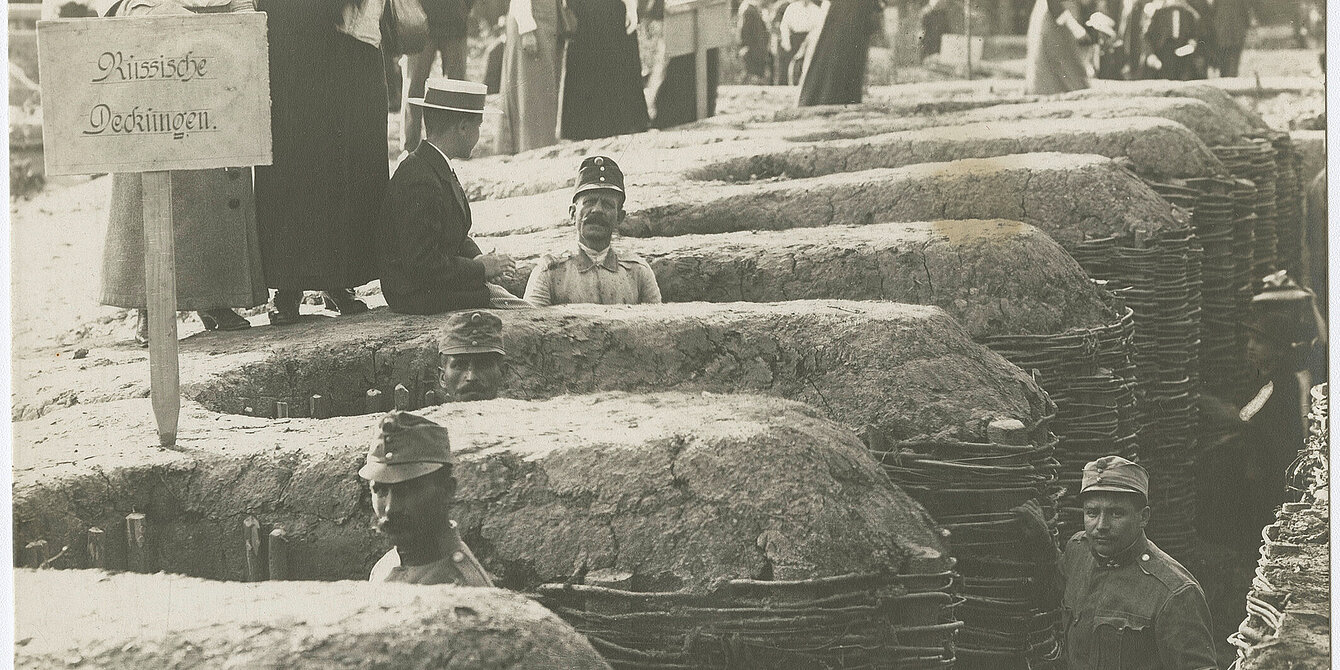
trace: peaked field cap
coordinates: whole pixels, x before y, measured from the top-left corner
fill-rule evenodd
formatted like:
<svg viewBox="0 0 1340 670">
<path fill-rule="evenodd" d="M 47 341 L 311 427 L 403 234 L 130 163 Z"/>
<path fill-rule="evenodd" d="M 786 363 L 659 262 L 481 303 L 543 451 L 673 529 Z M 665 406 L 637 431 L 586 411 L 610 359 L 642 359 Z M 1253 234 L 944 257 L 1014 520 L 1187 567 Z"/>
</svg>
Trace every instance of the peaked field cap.
<svg viewBox="0 0 1340 670">
<path fill-rule="evenodd" d="M 427 80 L 424 97 L 408 97 L 408 103 L 422 107 L 467 113 L 482 114 L 501 114 L 500 110 L 486 108 L 485 101 L 487 94 L 487 86 L 482 83 L 446 78 L 436 78 Z"/>
<path fill-rule="evenodd" d="M 497 315 L 486 311 L 470 310 L 451 313 L 439 339 L 439 355 L 477 354 L 494 353 L 505 355 L 502 336 L 502 321 Z"/>
<path fill-rule="evenodd" d="M 386 413 L 379 422 L 375 439 L 367 455 L 365 465 L 358 471 L 361 477 L 372 482 L 392 484 L 410 480 L 426 475 L 452 463 L 448 433 L 446 428 L 426 418 L 399 410 Z"/>
<path fill-rule="evenodd" d="M 587 191 L 600 189 L 613 190 L 626 197 L 624 185 L 624 175 L 620 168 L 612 158 L 605 156 L 590 156 L 583 159 L 579 167 L 577 184 L 573 196 L 574 201 L 579 194 Z"/>
<path fill-rule="evenodd" d="M 1146 470 L 1138 464 L 1116 455 L 1111 455 L 1100 458 L 1087 464 L 1083 469 L 1080 494 L 1102 491 L 1136 493 L 1148 499 L 1149 476 Z"/>
</svg>

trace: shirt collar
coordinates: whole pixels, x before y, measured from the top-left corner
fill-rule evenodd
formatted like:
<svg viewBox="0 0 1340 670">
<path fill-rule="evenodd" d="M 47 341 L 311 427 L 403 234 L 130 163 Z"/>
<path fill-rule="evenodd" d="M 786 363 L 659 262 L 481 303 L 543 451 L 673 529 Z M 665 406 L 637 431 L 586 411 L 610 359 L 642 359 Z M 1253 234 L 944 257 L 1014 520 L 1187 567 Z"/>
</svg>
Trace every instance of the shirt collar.
<svg viewBox="0 0 1340 670">
<path fill-rule="evenodd" d="M 446 154 L 440 149 L 434 145 L 430 140 L 424 139 L 422 142 L 432 147 L 443 159 L 447 163 L 450 169 L 450 161 Z M 454 168 L 453 170 L 452 170 L 454 175 Z"/>
<path fill-rule="evenodd" d="M 579 254 L 585 262 L 579 270 L 584 272 L 592 269 L 598 265 L 612 272 L 618 270 L 618 260 L 617 256 L 613 250 L 612 245 L 599 252 L 593 250 L 579 242 Z"/>
<path fill-rule="evenodd" d="M 1106 557 L 1099 555 L 1090 542 L 1090 550 L 1096 562 L 1100 567 L 1109 568 L 1121 567 L 1133 563 L 1138 556 L 1147 553 L 1147 538 L 1142 532 L 1139 537 L 1127 548 L 1110 557 Z"/>
</svg>

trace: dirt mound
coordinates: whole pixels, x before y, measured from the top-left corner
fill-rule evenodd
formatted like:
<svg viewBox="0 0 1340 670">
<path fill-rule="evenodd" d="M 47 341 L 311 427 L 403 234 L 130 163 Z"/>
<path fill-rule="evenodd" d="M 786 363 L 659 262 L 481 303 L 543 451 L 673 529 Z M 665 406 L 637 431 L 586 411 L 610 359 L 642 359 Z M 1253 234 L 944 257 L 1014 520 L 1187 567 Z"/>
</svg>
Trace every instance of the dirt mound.
<svg viewBox="0 0 1340 670">
<path fill-rule="evenodd" d="M 297 669 L 358 668 L 540 670 L 609 668 L 583 636 L 543 607 L 519 595 L 498 589 L 358 583 L 274 582 L 259 584 L 224 583 L 171 575 L 110 574 L 100 571 L 19 570 L 15 572 L 16 629 L 15 666 L 34 669 L 82 667 L 151 668 L 290 668 Z"/>
<path fill-rule="evenodd" d="M 1157 178 L 1190 178 L 1224 173 L 1224 168 L 1204 144 L 1183 125 L 1162 119 L 1137 117 L 1113 119 L 1052 119 L 978 123 L 959 126 L 945 126 L 845 140 L 839 140 L 736 155 L 722 161 L 708 162 L 683 173 L 691 179 L 741 182 L 780 177 L 799 178 L 877 168 L 894 168 L 915 164 L 1038 152 L 1093 154 L 1116 158 L 1127 157 L 1137 172 Z"/>
<path fill-rule="evenodd" d="M 667 390 L 764 393 L 813 404 L 835 420 L 855 428 L 874 425 L 897 436 L 942 433 L 984 435 L 986 417 L 1009 416 L 1033 425 L 1042 396 L 1031 380 L 1001 358 L 973 342 L 961 324 L 936 307 L 826 300 L 769 304 L 737 303 L 686 303 L 640 306 L 569 306 L 501 312 L 509 357 L 505 396 L 532 399 L 609 390 L 648 392 Z M 182 394 L 218 412 L 272 416 L 275 400 L 288 402 L 291 416 L 308 416 L 309 397 L 317 393 L 327 398 L 335 415 L 367 412 L 365 391 L 375 387 L 389 399 L 396 384 L 405 384 L 416 400 L 436 381 L 436 334 L 445 318 L 393 315 L 380 308 L 365 315 L 332 319 L 313 316 L 285 329 L 261 328 L 235 333 L 209 332 L 181 341 Z M 52 381 L 42 392 L 15 404 L 15 416 L 35 418 L 57 407 L 148 396 L 148 358 L 142 350 L 123 348 L 80 360 L 52 362 L 45 375 Z"/>
<path fill-rule="evenodd" d="M 1046 334 L 1104 325 L 1115 320 L 1097 287 L 1056 243 L 1032 226 L 1016 222 L 961 220 L 924 223 L 903 223 L 655 238 L 625 238 L 616 243 L 620 252 L 635 252 L 649 261 L 657 277 L 664 301 L 755 302 L 832 298 L 856 300 L 883 300 L 940 306 L 966 326 L 973 339 L 996 335 Z M 556 253 L 573 245 L 570 230 L 497 238 L 498 249 L 519 259 L 517 276 L 506 284 L 519 296 L 540 253 Z"/>
<path fill-rule="evenodd" d="M 888 481 L 857 438 L 802 404 L 767 397 L 666 393 L 641 396 L 610 394 L 559 398 L 543 402 L 507 400 L 442 405 L 421 412 L 450 429 L 459 486 L 454 514 L 466 540 L 503 587 L 525 589 L 566 580 L 580 569 L 629 571 L 635 590 L 703 590 L 724 579 L 805 579 L 861 572 L 932 572 L 950 568 L 939 537 L 924 510 Z M 132 508 L 149 516 L 152 569 L 235 580 L 245 575 L 241 523 L 245 514 L 285 528 L 289 541 L 289 574 L 293 579 L 360 579 L 386 545 L 369 527 L 368 489 L 355 473 L 376 431 L 378 416 L 276 422 L 211 414 L 192 404 L 182 419 L 182 453 L 155 448 L 148 401 L 127 401 L 62 411 L 56 421 L 25 424 L 16 430 L 15 502 L 16 540 L 20 545 L 38 539 L 75 548 L 59 565 L 86 566 L 82 533 L 93 524 L 108 530 L 109 566 L 124 565 L 113 538 Z"/>
<path fill-rule="evenodd" d="M 1067 249 L 1087 238 L 1110 237 L 1145 239 L 1165 228 L 1182 226 L 1181 215 L 1133 174 L 1109 158 L 1067 154 L 1025 154 L 828 175 L 822 177 L 761 184 L 708 186 L 693 184 L 659 187 L 641 201 L 653 204 L 632 207 L 620 230 L 624 235 L 644 237 L 751 230 L 777 230 L 835 225 L 864 225 L 877 222 L 920 221 L 943 219 L 1010 219 L 1038 227 Z M 496 234 L 518 230 L 520 212 L 540 206 L 539 197 L 516 200 L 508 209 L 515 213 L 509 218 L 501 208 L 492 212 L 499 224 L 481 232 Z"/>
<path fill-rule="evenodd" d="M 1260 116 L 1240 105 L 1222 88 L 1204 83 L 1158 80 L 1123 81 L 1107 80 L 1095 80 L 1094 87 L 1056 96 L 1050 99 L 1069 100 L 1103 98 L 1160 97 L 1192 98 L 1207 103 L 1220 118 L 1230 119 L 1236 125 L 1244 124 L 1254 129 L 1266 129 L 1266 125 Z"/>
</svg>

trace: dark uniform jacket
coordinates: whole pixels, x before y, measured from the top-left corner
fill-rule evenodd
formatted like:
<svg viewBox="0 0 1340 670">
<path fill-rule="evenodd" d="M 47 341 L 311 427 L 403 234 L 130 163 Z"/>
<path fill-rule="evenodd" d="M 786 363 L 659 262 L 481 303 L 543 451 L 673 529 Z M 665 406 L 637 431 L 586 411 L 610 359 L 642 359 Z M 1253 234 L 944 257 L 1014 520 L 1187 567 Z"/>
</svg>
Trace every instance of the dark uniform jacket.
<svg viewBox="0 0 1340 670">
<path fill-rule="evenodd" d="M 1213 670 L 1217 668 L 1209 612 L 1201 587 L 1186 569 L 1143 536 L 1132 547 L 1109 561 L 1096 557 L 1084 532 L 1075 534 L 1066 545 L 1061 563 L 1064 581 L 1065 644 L 1069 670 Z"/>
<path fill-rule="evenodd" d="M 451 545 L 448 555 L 439 561 L 419 566 L 401 566 L 398 551 L 392 548 L 375 564 L 371 572 L 369 582 L 394 582 L 429 585 L 436 584 L 455 584 L 460 586 L 493 587 L 493 582 L 459 535 L 456 523 L 451 521 Z"/>
<path fill-rule="evenodd" d="M 468 236 L 471 225 L 470 207 L 459 182 L 444 155 L 425 140 L 400 164 L 390 182 L 382 209 L 379 262 L 383 292 L 391 311 L 414 314 L 430 314 L 459 309 L 489 307 L 490 294 L 485 285 L 483 264 L 473 259 L 482 252 Z"/>
</svg>

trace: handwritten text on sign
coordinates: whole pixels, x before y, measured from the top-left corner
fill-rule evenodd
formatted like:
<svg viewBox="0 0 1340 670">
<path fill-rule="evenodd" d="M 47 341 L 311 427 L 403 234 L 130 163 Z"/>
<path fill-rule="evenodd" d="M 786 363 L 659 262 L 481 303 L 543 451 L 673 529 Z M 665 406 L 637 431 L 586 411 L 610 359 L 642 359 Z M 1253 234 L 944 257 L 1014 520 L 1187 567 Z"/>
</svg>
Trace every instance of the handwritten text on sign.
<svg viewBox="0 0 1340 670">
<path fill-rule="evenodd" d="M 243 13 L 39 21 L 39 65 L 42 76 L 44 150 L 48 174 L 82 174 L 264 165 L 271 162 L 270 107 L 265 13 Z"/>
</svg>

